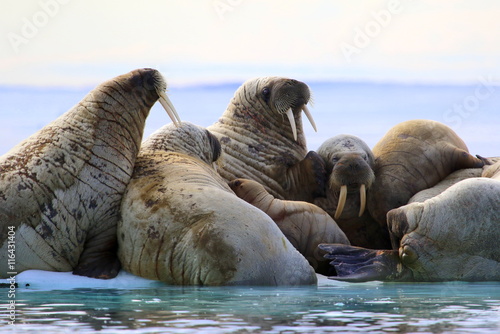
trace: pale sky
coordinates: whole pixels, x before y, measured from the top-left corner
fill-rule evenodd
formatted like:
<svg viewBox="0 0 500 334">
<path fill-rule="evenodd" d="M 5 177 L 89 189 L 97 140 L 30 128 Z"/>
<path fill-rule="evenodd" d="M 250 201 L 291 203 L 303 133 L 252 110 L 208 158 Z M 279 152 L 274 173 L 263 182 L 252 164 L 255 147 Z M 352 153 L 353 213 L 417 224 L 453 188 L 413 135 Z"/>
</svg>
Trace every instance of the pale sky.
<svg viewBox="0 0 500 334">
<path fill-rule="evenodd" d="M 2 0 L 0 51 L 0 85 L 41 85 L 78 86 L 93 85 L 138 67 L 155 67 L 163 73 L 169 83 L 240 81 L 259 75 L 284 75 L 304 80 L 357 80 L 459 82 L 477 82 L 478 77 L 492 76 L 500 82 L 500 2 L 493 0 L 460 1 L 456 0 L 321 1 L 259 0 L 162 0 L 146 1 L 64 0 Z"/>
</svg>

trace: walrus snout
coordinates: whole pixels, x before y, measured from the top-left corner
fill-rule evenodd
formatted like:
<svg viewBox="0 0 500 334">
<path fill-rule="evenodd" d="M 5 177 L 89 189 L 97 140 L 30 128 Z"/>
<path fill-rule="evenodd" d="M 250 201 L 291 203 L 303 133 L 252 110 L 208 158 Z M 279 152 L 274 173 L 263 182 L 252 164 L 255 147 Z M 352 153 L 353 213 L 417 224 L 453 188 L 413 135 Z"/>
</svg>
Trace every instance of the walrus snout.
<svg viewBox="0 0 500 334">
<path fill-rule="evenodd" d="M 154 103 L 157 99 L 164 108 L 174 124 L 179 127 L 180 123 L 180 118 L 175 108 L 165 92 L 166 92 L 167 84 L 160 72 L 151 68 L 145 68 L 132 71 L 125 75 L 130 75 L 130 80 L 124 82 L 128 82 L 129 86 L 125 88 L 123 83 L 119 85 L 121 89 L 126 88 L 132 93 L 138 96 L 138 101 L 145 100 L 150 102 L 148 103 Z"/>
<path fill-rule="evenodd" d="M 349 191 L 357 191 L 360 185 L 364 183 L 367 189 L 374 183 L 375 176 L 371 166 L 368 163 L 359 153 L 349 153 L 343 155 L 333 166 L 330 178 L 330 187 L 333 189 L 338 189 L 343 185 L 347 185 Z"/>
<path fill-rule="evenodd" d="M 304 83 L 295 79 L 279 78 L 275 78 L 275 80 L 271 80 L 270 84 L 265 87 L 262 91 L 265 99 L 268 103 L 270 107 L 280 114 L 286 114 L 291 126 L 294 140 L 297 140 L 297 134 L 295 118 L 295 114 L 299 114 L 303 111 L 310 122 L 314 130 L 317 131 L 316 125 L 309 110 L 306 105 L 308 104 L 311 97 L 311 93 L 309 87 Z"/>
<path fill-rule="evenodd" d="M 340 217 L 343 211 L 347 197 L 347 193 L 359 192 L 360 196 L 360 207 L 358 215 L 360 218 L 363 214 L 366 206 L 366 191 L 373 184 L 375 177 L 372 168 L 366 160 L 365 156 L 359 153 L 346 153 L 339 158 L 335 158 L 335 162 L 329 162 L 333 165 L 329 180 L 329 185 L 330 189 L 340 191 L 337 207 L 334 217 L 336 220 Z"/>
</svg>

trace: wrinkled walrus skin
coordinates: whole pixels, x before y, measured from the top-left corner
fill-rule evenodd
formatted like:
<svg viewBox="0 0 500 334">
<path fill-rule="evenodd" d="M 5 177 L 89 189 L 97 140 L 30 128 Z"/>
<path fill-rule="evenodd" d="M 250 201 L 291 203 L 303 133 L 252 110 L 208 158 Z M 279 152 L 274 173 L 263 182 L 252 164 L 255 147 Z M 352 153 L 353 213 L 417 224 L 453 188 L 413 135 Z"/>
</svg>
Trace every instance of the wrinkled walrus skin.
<svg viewBox="0 0 500 334">
<path fill-rule="evenodd" d="M 317 246 L 321 243 L 340 243 L 349 245 L 350 243 L 344 232 L 340 229 L 330 215 L 317 206 L 311 203 L 300 201 L 294 201 L 280 200 L 275 198 L 264 189 L 264 187 L 255 181 L 244 179 L 235 179 L 228 184 L 238 197 L 255 206 L 269 215 L 292 244 L 309 262 L 316 272 L 321 274 L 326 275 L 330 272 L 330 266 Z"/>
<path fill-rule="evenodd" d="M 306 105 L 310 99 L 310 92 L 308 86 L 300 81 L 279 77 L 262 77 L 246 81 L 236 92 L 226 110 L 217 122 L 207 128 L 220 140 L 224 153 L 219 171 L 220 175 L 229 182 L 237 178 L 251 179 L 263 185 L 270 194 L 279 199 L 298 200 L 312 202 L 313 198 L 324 193 L 326 180 L 323 160 L 314 152 L 307 152 L 306 141 L 302 125 L 302 110 L 315 128 L 315 124 Z"/>
<path fill-rule="evenodd" d="M 266 214 L 237 197 L 211 166 L 220 154 L 220 145 L 216 138 L 205 129 L 184 122 L 177 130 L 171 126 L 163 127 L 144 142 L 136 163 L 133 177 L 127 188 L 122 204 L 122 218 L 118 225 L 119 257 L 125 270 L 141 277 L 157 280 L 173 285 L 298 285 L 315 284 L 317 279 L 313 269 L 301 254 L 297 252 L 275 224 Z"/>
<path fill-rule="evenodd" d="M 161 97 L 163 104 L 169 105 L 165 94 L 166 84 L 159 72 L 152 69 L 139 69 L 107 81 L 98 86 L 69 111 L 15 147 L 0 158 L 0 277 L 6 277 L 13 267 L 7 267 L 8 232 L 15 230 L 15 271 L 19 273 L 28 269 L 37 269 L 51 271 L 71 271 L 75 274 L 98 278 L 112 278 L 118 273 L 120 265 L 116 255 L 116 225 L 118 221 L 121 197 L 129 181 L 142 138 L 145 120 L 153 104 Z"/>
<path fill-rule="evenodd" d="M 408 204 L 415 202 L 423 202 L 426 200 L 436 196 L 440 194 L 450 187 L 457 183 L 466 179 L 477 177 L 481 177 L 483 169 L 481 168 L 470 168 L 466 169 L 457 170 L 449 175 L 444 179 L 431 188 L 425 189 L 412 196 L 408 202 Z"/>
<path fill-rule="evenodd" d="M 375 180 L 367 195 L 367 208 L 373 218 L 382 226 L 386 226 L 386 215 L 390 210 L 407 204 L 409 199 L 419 191 L 432 187 L 451 173 L 456 170 L 467 168 L 478 168 L 483 166 L 483 161 L 469 154 L 466 145 L 451 128 L 439 122 L 428 120 L 411 120 L 399 124 L 390 129 L 380 141 L 373 147 L 372 151 L 375 157 Z"/>
<path fill-rule="evenodd" d="M 500 161 L 496 161 L 496 162 L 490 165 L 485 165 L 482 174 L 483 177 L 486 177 L 495 179 L 500 180 Z M 494 158 L 491 160 L 495 160 L 498 158 Z"/>
<path fill-rule="evenodd" d="M 500 281 L 500 248 L 497 243 L 500 238 L 500 181 L 487 178 L 469 178 L 453 185 L 437 196 L 429 199 L 422 203 L 417 202 L 392 210 L 388 214 L 388 223 L 395 250 L 372 250 L 341 245 L 319 245 L 324 250 L 329 252 L 328 256 L 337 272 L 337 276 L 331 278 L 342 281 L 359 282 L 371 280 L 394 281 Z"/>
</svg>

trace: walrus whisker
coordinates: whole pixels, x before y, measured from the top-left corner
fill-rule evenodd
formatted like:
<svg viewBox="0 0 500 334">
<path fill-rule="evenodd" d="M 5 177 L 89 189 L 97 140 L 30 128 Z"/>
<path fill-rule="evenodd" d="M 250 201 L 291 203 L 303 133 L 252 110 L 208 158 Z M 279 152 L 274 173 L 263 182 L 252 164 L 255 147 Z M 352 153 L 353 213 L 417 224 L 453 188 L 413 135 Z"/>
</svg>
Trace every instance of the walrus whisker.
<svg viewBox="0 0 500 334">
<path fill-rule="evenodd" d="M 315 132 L 317 132 L 317 128 L 314 120 L 311 113 L 310 112 L 305 103 L 302 107 L 303 112 L 304 112 L 311 124 Z"/>
<path fill-rule="evenodd" d="M 343 211 L 346 202 L 347 192 L 347 187 L 346 185 L 342 185 L 340 189 L 340 192 L 339 199 L 336 211 L 334 217 L 334 219 L 338 219 L 341 215 Z"/>
<path fill-rule="evenodd" d="M 365 210 L 366 204 L 366 188 L 365 184 L 361 184 L 360 189 L 360 208 L 358 216 L 361 217 L 363 214 Z"/>
<path fill-rule="evenodd" d="M 292 129 L 294 140 L 297 141 L 297 133 L 295 121 L 293 113 L 291 108 L 290 107 L 286 113 L 286 114 L 290 123 Z"/>
<path fill-rule="evenodd" d="M 161 91 L 157 92 L 159 96 L 159 101 L 160 103 L 166 111 L 169 116 L 174 124 L 178 127 L 180 126 L 181 121 L 179 116 L 175 108 L 165 92 Z"/>
</svg>

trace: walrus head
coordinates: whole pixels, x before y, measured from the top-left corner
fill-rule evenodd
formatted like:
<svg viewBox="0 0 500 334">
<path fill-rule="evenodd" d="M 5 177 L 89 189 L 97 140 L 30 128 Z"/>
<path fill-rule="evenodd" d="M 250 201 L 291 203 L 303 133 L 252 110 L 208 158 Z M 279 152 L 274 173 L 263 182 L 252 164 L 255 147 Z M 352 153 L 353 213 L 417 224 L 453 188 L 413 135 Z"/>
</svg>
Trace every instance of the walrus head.
<svg viewBox="0 0 500 334">
<path fill-rule="evenodd" d="M 142 147 L 144 149 L 169 151 L 183 153 L 198 158 L 208 164 L 215 163 L 219 158 L 221 154 L 221 146 L 219 141 L 211 132 L 204 128 L 193 124 L 189 122 L 184 121 L 177 124 L 168 124 L 162 127 L 149 136 L 147 140 L 143 142 Z"/>
<path fill-rule="evenodd" d="M 350 135 L 339 135 L 329 139 L 322 144 L 318 150 L 318 154 L 324 159 L 327 173 L 330 175 L 329 180 L 329 188 L 334 191 L 340 192 L 337 207 L 334 217 L 337 220 L 341 215 L 345 205 L 347 193 L 360 192 L 360 203 L 359 216 L 363 215 L 366 205 L 366 190 L 370 188 L 375 179 L 373 168 L 374 164 L 374 157 L 370 149 L 360 138 Z"/>
<path fill-rule="evenodd" d="M 297 131 L 296 118 L 303 111 L 309 120 L 315 131 L 317 131 L 315 123 L 309 110 L 306 105 L 309 103 L 311 96 L 310 90 L 306 84 L 297 80 L 280 77 L 263 77 L 246 81 L 240 88 L 241 91 L 235 94 L 241 93 L 245 95 L 246 100 L 254 104 L 259 110 L 258 105 L 265 106 L 271 113 L 270 117 L 277 119 L 276 114 L 282 118 L 286 115 L 290 124 L 294 140 L 297 141 Z"/>
</svg>

